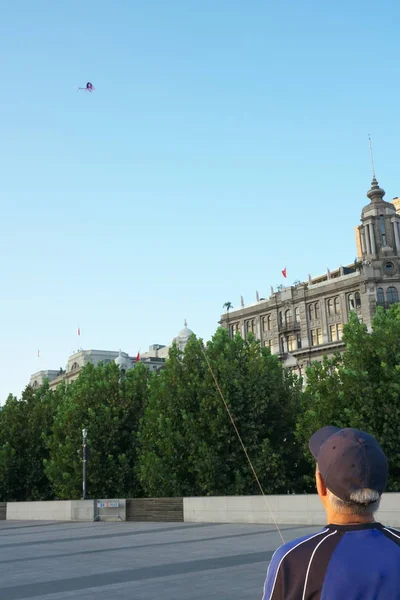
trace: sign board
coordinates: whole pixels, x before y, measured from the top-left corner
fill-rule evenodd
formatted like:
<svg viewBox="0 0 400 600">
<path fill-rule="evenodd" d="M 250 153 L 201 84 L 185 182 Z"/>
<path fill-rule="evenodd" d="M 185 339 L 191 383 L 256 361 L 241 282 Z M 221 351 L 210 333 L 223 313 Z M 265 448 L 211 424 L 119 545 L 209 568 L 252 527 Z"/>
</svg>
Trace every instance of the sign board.
<svg viewBox="0 0 400 600">
<path fill-rule="evenodd" d="M 97 501 L 97 508 L 119 508 L 119 502 L 112 501 L 110 502 L 105 502 Z"/>
</svg>

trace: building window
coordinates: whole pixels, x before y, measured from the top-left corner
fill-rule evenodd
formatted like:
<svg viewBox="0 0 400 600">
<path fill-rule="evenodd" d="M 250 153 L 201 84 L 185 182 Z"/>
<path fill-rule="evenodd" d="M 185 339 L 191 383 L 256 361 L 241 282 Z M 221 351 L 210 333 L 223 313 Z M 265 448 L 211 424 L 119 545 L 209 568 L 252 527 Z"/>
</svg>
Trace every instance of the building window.
<svg viewBox="0 0 400 600">
<path fill-rule="evenodd" d="M 334 310 L 335 314 L 340 314 L 340 301 L 339 297 L 335 297 L 334 300 Z"/>
<path fill-rule="evenodd" d="M 285 339 L 283 335 L 280 339 L 280 350 L 282 354 L 286 352 L 286 350 Z"/>
<path fill-rule="evenodd" d="M 290 310 L 286 310 L 285 313 L 285 323 L 288 324 L 290 323 Z"/>
<path fill-rule="evenodd" d="M 322 332 L 320 328 L 316 329 L 311 330 L 311 345 L 314 346 L 321 345 L 322 343 Z"/>
<path fill-rule="evenodd" d="M 273 346 L 273 339 L 267 339 L 269 340 L 264 340 L 263 345 L 268 348 L 271 352 L 272 354 Z"/>
<path fill-rule="evenodd" d="M 308 312 L 309 320 L 312 321 L 314 320 L 314 306 L 313 304 L 309 304 L 308 307 Z"/>
<path fill-rule="evenodd" d="M 262 317 L 263 330 L 264 332 L 271 331 L 271 316 L 269 315 Z"/>
<path fill-rule="evenodd" d="M 279 313 L 279 321 L 282 326 L 283 324 L 283 313 L 281 310 Z"/>
<path fill-rule="evenodd" d="M 385 275 L 389 275 L 390 276 L 394 274 L 395 270 L 395 268 L 394 263 L 389 261 L 390 262 L 386 262 L 383 266 L 383 270 Z M 397 225 L 397 223 L 394 224 Z"/>
<path fill-rule="evenodd" d="M 289 352 L 292 352 L 296 350 L 297 348 L 297 341 L 294 335 L 290 335 L 288 338 L 288 348 Z"/>
<path fill-rule="evenodd" d="M 348 295 L 348 307 L 349 311 L 354 311 L 356 306 L 355 303 L 355 297 L 353 293 L 352 293 Z"/>
<path fill-rule="evenodd" d="M 358 292 L 356 292 L 354 296 L 355 296 L 355 303 L 356 309 L 362 308 L 361 307 L 361 300 L 360 293 Z"/>
<path fill-rule="evenodd" d="M 331 316 L 334 314 L 334 301 L 331 297 L 329 300 L 328 298 L 328 304 L 327 302 L 328 310 L 328 315 Z"/>
<path fill-rule="evenodd" d="M 295 310 L 295 321 L 296 323 L 300 323 L 300 312 L 298 307 L 296 307 Z"/>
<path fill-rule="evenodd" d="M 80 368 L 79 364 L 76 362 L 75 361 L 72 365 L 70 370 L 72 371 L 77 370 Z"/>
<path fill-rule="evenodd" d="M 379 224 L 382 242 L 382 246 L 385 247 L 386 245 L 386 240 L 385 225 L 384 216 L 382 215 L 380 215 L 379 220 Z"/>
<path fill-rule="evenodd" d="M 392 286 L 387 289 L 387 300 L 388 304 L 391 304 L 399 302 L 399 298 L 397 288 L 396 288 Z"/>
<path fill-rule="evenodd" d="M 254 333 L 255 327 L 255 321 L 253 320 L 249 320 L 247 321 L 246 322 L 246 330 L 247 334 L 252 333 Z"/>
<path fill-rule="evenodd" d="M 342 324 L 340 323 L 338 324 L 334 324 L 329 327 L 329 334 L 330 340 L 331 342 L 340 341 L 342 338 L 343 331 L 342 330 Z"/>
<path fill-rule="evenodd" d="M 377 304 L 383 306 L 385 302 L 383 287 L 382 289 L 381 287 L 377 289 Z"/>
<path fill-rule="evenodd" d="M 315 304 L 315 319 L 319 319 L 320 317 L 320 307 L 318 302 L 316 303 Z"/>
<path fill-rule="evenodd" d="M 231 334 L 233 338 L 239 331 L 239 323 L 235 323 L 231 325 Z"/>
</svg>

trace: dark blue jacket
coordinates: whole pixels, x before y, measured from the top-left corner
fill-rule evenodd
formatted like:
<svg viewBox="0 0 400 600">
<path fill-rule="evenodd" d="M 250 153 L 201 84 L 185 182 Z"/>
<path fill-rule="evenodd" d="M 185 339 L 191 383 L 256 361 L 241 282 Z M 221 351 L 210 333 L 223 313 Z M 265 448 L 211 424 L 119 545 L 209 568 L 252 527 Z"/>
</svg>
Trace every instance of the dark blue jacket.
<svg viewBox="0 0 400 600">
<path fill-rule="evenodd" d="M 355 525 L 329 525 L 320 532 L 297 539 L 282 546 L 274 553 L 269 566 L 264 589 L 263 600 L 400 600 L 400 531 L 375 523 Z"/>
</svg>

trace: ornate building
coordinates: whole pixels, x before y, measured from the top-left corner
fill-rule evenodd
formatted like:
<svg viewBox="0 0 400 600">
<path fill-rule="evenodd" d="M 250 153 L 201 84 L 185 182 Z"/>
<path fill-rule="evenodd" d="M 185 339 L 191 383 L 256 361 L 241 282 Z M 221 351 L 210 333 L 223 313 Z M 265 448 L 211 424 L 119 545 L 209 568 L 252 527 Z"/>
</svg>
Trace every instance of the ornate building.
<svg viewBox="0 0 400 600">
<path fill-rule="evenodd" d="M 65 370 L 61 368 L 58 370 L 41 370 L 32 375 L 30 379 L 30 385 L 35 388 L 39 387 L 47 380 L 49 381 L 50 389 L 54 389 L 63 381 L 70 383 L 78 377 L 81 370 L 86 364 L 90 363 L 97 365 L 100 363 L 107 364 L 113 361 L 118 365 L 120 369 L 125 371 L 135 367 L 137 361 L 137 357 L 130 357 L 127 353 L 123 352 L 94 350 L 79 350 L 68 358 L 67 364 Z M 160 369 L 165 363 L 168 356 L 170 346 L 166 346 L 158 344 L 155 344 L 149 347 L 149 351 L 140 355 L 140 360 L 149 370 L 154 371 Z M 190 338 L 194 334 L 188 327 L 185 319 L 184 327 L 173 340 L 177 345 L 180 350 L 184 350 Z"/>
<path fill-rule="evenodd" d="M 358 261 L 351 265 L 315 278 L 310 278 L 307 282 L 273 291 L 268 299 L 260 299 L 252 305 L 228 312 L 222 315 L 220 323 L 233 335 L 237 332 L 246 337 L 250 332 L 274 353 L 279 355 L 287 367 L 295 369 L 302 375 L 311 361 L 321 360 L 324 355 L 330 355 L 343 348 L 342 335 L 343 325 L 347 323 L 351 312 L 355 312 L 360 320 L 370 328 L 377 305 L 387 307 L 399 301 L 400 279 L 400 216 L 396 211 L 400 203 L 391 203 L 384 200 L 385 191 L 380 188 L 374 175 L 371 187 L 367 194 L 370 201 L 362 210 L 361 223 L 356 229 L 356 238 Z"/>
</svg>

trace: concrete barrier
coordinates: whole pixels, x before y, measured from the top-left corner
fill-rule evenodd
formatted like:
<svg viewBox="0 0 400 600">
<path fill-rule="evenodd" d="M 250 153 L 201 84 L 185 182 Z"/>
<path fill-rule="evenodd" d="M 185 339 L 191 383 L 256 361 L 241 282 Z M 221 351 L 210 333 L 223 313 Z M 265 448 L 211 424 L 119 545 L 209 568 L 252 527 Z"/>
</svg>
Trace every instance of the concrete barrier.
<svg viewBox="0 0 400 600">
<path fill-rule="evenodd" d="M 268 523 L 291 524 L 325 525 L 326 521 L 324 511 L 317 495 L 270 495 L 265 498 L 261 496 L 196 497 L 184 499 L 184 522 L 235 523 Z M 400 526 L 400 493 L 388 493 L 383 496 L 380 509 L 376 515 L 376 520 L 394 527 Z"/>
<path fill-rule="evenodd" d="M 76 500 L 72 501 L 48 501 L 26 502 L 7 502 L 7 520 L 35 520 L 58 521 L 93 521 L 94 517 L 94 500 Z"/>
<path fill-rule="evenodd" d="M 261 496 L 243 496 L 201 497 L 183 498 L 183 518 L 184 522 L 213 523 L 265 523 L 294 524 L 319 525 L 325 524 L 325 514 L 317 495 L 305 495 L 272 495 L 265 498 Z M 73 500 L 71 501 L 13 502 L 7 503 L 6 520 L 84 521 L 93 521 L 98 514 L 97 500 Z M 380 508 L 376 515 L 376 520 L 393 527 L 400 528 L 400 493 L 389 493 L 383 495 Z M 101 518 L 105 520 L 115 520 L 118 513 L 122 520 L 126 521 L 126 503 L 125 499 L 118 499 L 119 507 L 115 509 L 106 509 Z"/>
</svg>

